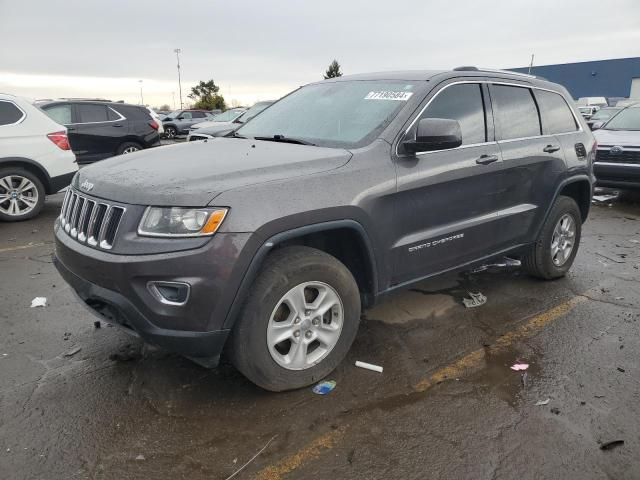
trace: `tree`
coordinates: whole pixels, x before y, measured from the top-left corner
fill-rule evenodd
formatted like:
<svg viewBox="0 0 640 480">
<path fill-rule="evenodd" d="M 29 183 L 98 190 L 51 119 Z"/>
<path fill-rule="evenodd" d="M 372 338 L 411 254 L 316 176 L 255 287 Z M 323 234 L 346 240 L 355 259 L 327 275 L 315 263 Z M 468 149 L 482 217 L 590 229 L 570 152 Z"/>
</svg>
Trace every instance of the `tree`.
<svg viewBox="0 0 640 480">
<path fill-rule="evenodd" d="M 155 109 L 157 111 L 171 111 L 171 107 L 167 104 L 164 104 Z"/>
<path fill-rule="evenodd" d="M 225 101 L 223 96 L 218 93 L 220 88 L 215 84 L 213 79 L 206 82 L 200 80 L 199 84 L 191 88 L 191 93 L 187 96 L 195 101 L 193 108 L 209 110 L 218 109 L 225 110 Z"/>
<path fill-rule="evenodd" d="M 342 72 L 340 70 L 340 65 L 336 59 L 334 59 L 328 68 L 324 75 L 324 79 L 334 78 L 342 76 Z"/>
</svg>

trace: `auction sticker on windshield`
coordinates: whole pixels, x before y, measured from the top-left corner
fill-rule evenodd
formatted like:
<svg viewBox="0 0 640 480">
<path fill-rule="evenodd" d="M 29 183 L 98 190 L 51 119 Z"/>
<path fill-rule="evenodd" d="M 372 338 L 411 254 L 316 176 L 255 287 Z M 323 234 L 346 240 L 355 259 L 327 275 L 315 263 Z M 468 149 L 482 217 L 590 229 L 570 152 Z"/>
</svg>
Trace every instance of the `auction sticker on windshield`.
<svg viewBox="0 0 640 480">
<path fill-rule="evenodd" d="M 366 95 L 364 99 L 369 100 L 384 100 L 407 101 L 413 94 L 413 92 L 397 91 L 371 91 Z"/>
</svg>

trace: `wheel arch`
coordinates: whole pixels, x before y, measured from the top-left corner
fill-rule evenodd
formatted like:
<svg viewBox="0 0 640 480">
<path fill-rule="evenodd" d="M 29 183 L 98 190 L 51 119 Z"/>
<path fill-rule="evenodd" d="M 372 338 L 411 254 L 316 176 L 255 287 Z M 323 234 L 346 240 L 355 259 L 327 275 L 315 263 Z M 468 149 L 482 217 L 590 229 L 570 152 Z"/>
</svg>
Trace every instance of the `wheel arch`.
<svg viewBox="0 0 640 480">
<path fill-rule="evenodd" d="M 45 188 L 45 193 L 48 195 L 56 192 L 51 192 L 51 179 L 45 168 L 39 163 L 31 159 L 20 157 L 7 157 L 3 158 L 0 158 L 0 168 L 15 167 L 23 168 L 38 177 L 38 178 L 42 183 Z"/>
<path fill-rule="evenodd" d="M 359 222 L 349 219 L 342 219 L 303 226 L 284 231 L 272 236 L 258 248 L 244 275 L 224 322 L 224 329 L 232 328 L 236 320 L 249 288 L 257 276 L 268 255 L 273 251 L 295 245 L 304 245 L 312 247 L 334 256 L 348 267 L 355 279 L 360 290 L 362 302 L 365 306 L 373 304 L 378 288 L 378 282 L 376 262 L 372 243 L 365 229 Z"/>
<path fill-rule="evenodd" d="M 593 188 L 589 178 L 586 176 L 573 177 L 568 179 L 560 185 L 554 198 L 554 203 L 559 196 L 566 196 L 574 199 L 576 202 L 580 210 L 582 219 L 582 224 L 586 222 L 590 208 L 592 197 Z"/>
</svg>

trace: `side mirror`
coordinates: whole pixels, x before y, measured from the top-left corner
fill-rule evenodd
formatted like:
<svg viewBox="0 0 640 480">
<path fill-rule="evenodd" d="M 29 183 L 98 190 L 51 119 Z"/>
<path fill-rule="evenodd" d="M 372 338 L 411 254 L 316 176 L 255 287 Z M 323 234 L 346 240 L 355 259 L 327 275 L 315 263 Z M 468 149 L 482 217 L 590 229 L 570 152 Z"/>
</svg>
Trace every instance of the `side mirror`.
<svg viewBox="0 0 640 480">
<path fill-rule="evenodd" d="M 178 118 L 177 116 L 177 120 L 184 120 L 184 117 L 183 116 L 179 116 Z"/>
<path fill-rule="evenodd" d="M 410 153 L 415 153 L 427 151 L 451 149 L 462 145 L 462 137 L 460 125 L 457 120 L 436 118 L 426 118 L 419 121 L 417 126 L 415 139 L 405 140 L 403 143 L 405 150 Z"/>
<path fill-rule="evenodd" d="M 596 130 L 602 128 L 602 127 L 604 123 L 605 122 L 600 121 L 594 122 L 591 126 L 591 130 Z"/>
</svg>

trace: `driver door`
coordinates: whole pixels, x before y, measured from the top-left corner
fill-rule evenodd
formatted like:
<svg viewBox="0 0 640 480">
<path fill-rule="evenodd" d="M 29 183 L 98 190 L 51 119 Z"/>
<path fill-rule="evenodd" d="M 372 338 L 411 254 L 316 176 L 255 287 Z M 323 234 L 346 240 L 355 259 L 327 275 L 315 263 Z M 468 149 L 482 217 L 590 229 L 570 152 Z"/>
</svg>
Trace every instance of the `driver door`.
<svg viewBox="0 0 640 480">
<path fill-rule="evenodd" d="M 391 255 L 395 270 L 392 283 L 397 285 L 415 280 L 462 265 L 492 252 L 500 241 L 495 229 L 503 199 L 501 153 L 494 139 L 493 123 L 488 91 L 484 84 L 470 82 L 458 83 L 454 82 L 443 87 L 430 97 L 423 111 L 413 121 L 405 138 L 414 138 L 418 120 L 425 118 L 440 118 L 456 120 L 460 125 L 463 143 L 460 147 L 412 154 L 403 154 L 401 147 L 395 160 L 398 190 L 396 194 L 394 228 L 396 236 Z"/>
</svg>

